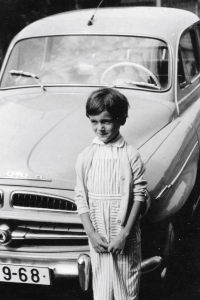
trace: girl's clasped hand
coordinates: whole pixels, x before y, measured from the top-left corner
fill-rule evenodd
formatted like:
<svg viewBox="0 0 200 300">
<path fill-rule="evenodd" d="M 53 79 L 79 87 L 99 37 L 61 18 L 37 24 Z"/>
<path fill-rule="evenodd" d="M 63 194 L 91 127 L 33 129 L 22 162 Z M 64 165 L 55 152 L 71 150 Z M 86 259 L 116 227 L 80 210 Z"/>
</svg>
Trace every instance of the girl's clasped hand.
<svg viewBox="0 0 200 300">
<path fill-rule="evenodd" d="M 108 247 L 109 245 L 106 240 L 102 235 L 95 231 L 89 235 L 91 236 L 89 237 L 92 245 L 94 249 L 97 253 L 101 253 L 108 252 Z"/>
<path fill-rule="evenodd" d="M 103 253 L 107 252 L 115 254 L 123 254 L 123 250 L 125 245 L 126 239 L 126 237 L 123 231 L 123 229 L 109 244 L 106 239 L 101 235 L 98 232 L 94 231 L 90 236 L 90 240 L 92 244 L 93 247 L 97 253 Z"/>
<path fill-rule="evenodd" d="M 110 243 L 108 248 L 108 252 L 110 252 L 114 254 L 123 254 L 123 251 L 125 246 L 126 240 L 126 236 L 123 230 L 124 229 L 122 229 L 119 234 L 115 237 L 114 238 Z"/>
</svg>

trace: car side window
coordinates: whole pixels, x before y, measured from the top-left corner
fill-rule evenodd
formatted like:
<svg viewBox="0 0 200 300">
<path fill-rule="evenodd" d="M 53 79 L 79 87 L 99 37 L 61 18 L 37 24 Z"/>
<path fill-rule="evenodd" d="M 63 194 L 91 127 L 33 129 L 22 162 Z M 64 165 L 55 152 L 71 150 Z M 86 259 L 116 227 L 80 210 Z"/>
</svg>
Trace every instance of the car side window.
<svg viewBox="0 0 200 300">
<path fill-rule="evenodd" d="M 177 88 L 178 96 L 178 100 L 182 99 L 189 94 L 194 87 L 198 84 L 196 78 L 200 71 L 199 64 L 200 66 L 199 59 L 198 47 L 199 48 L 198 36 L 195 28 L 192 28 L 183 34 L 180 40 L 179 45 L 178 55 L 177 68 L 177 78 L 178 90 Z"/>
<path fill-rule="evenodd" d="M 185 85 L 191 83 L 191 81 L 199 72 L 199 65 L 198 60 L 197 47 L 196 42 L 197 42 L 196 38 L 196 34 L 194 30 L 190 30 L 182 36 L 179 46 L 179 50 L 178 71 L 178 81 L 181 88 L 185 87 Z"/>
</svg>

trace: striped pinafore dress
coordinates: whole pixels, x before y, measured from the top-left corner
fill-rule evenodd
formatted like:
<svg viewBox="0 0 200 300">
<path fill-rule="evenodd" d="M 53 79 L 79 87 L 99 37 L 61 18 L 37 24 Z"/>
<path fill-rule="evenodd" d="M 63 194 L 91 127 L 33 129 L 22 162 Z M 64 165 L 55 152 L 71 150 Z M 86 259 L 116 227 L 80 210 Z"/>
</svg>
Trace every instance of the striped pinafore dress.
<svg viewBox="0 0 200 300">
<path fill-rule="evenodd" d="M 97 146 L 88 174 L 87 184 L 89 200 L 90 214 L 91 221 L 96 231 L 105 237 L 108 243 L 121 231 L 121 225 L 117 223 L 117 217 L 120 206 L 120 152 L 123 144 L 118 142 L 107 144 L 102 143 L 101 141 L 96 139 Z M 141 254 L 140 251 L 140 232 L 139 223 L 133 229 L 126 242 L 123 254 L 99 253 L 97 254 L 90 243 L 90 250 L 92 265 L 94 300 L 136 300 L 138 297 Z"/>
</svg>

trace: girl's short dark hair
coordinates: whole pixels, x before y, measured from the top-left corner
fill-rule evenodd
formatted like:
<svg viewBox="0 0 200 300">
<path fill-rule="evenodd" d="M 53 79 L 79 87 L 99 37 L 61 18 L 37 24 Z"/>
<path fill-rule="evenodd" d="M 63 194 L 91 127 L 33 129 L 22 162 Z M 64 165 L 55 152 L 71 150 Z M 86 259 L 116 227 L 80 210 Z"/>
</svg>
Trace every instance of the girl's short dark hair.
<svg viewBox="0 0 200 300">
<path fill-rule="evenodd" d="M 126 97 L 118 91 L 114 89 L 110 88 L 104 88 L 93 92 L 89 97 L 86 104 L 86 115 L 88 118 L 91 114 L 91 116 L 98 115 L 104 111 L 108 111 L 113 118 L 118 121 L 119 121 L 120 125 L 124 125 L 126 120 L 128 116 L 129 103 Z"/>
</svg>

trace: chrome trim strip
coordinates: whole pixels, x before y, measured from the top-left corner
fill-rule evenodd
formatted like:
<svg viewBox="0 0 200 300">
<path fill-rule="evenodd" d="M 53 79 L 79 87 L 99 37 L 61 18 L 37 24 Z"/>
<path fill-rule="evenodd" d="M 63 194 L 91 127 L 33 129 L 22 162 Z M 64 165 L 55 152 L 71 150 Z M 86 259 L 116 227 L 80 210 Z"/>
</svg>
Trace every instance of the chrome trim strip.
<svg viewBox="0 0 200 300">
<path fill-rule="evenodd" d="M 197 141 L 191 151 L 182 167 L 179 171 L 175 178 L 174 178 L 170 184 L 165 186 L 162 190 L 157 196 L 155 199 L 158 200 L 163 197 L 174 184 L 177 180 L 181 174 L 186 165 L 194 151 L 194 150 L 198 144 L 198 143 Z"/>
<path fill-rule="evenodd" d="M 22 210 L 26 210 L 39 211 L 54 212 L 65 213 L 69 214 L 69 213 L 73 214 L 77 214 L 77 211 L 62 210 L 56 209 L 40 208 L 27 207 L 13 206 L 14 209 Z"/>
<path fill-rule="evenodd" d="M 75 240 L 82 239 L 87 239 L 89 238 L 85 235 L 75 235 L 71 233 L 72 234 L 58 234 L 50 233 L 52 234 L 40 233 L 36 233 L 28 232 L 25 236 L 24 240 L 25 239 L 28 240 L 32 239 L 33 240 L 44 240 L 51 239 L 55 240 L 59 239 L 77 239 Z"/>
<path fill-rule="evenodd" d="M 180 104 L 188 98 L 200 87 L 200 82 L 191 92 L 178 101 L 178 104 Z"/>
<path fill-rule="evenodd" d="M 193 83 L 198 79 L 200 78 L 200 73 L 198 73 L 198 74 L 194 76 L 191 80 L 191 83 Z"/>
<path fill-rule="evenodd" d="M 87 235 L 85 233 L 84 235 L 78 234 L 74 234 L 72 233 L 73 231 L 68 234 L 66 233 L 50 233 L 34 232 L 30 230 L 16 230 L 12 232 L 11 235 L 12 240 L 44 240 L 53 239 L 51 240 L 64 239 L 88 239 Z M 80 231 L 81 233 L 81 230 Z"/>
<path fill-rule="evenodd" d="M 3 190 L 0 190 L 0 208 L 2 208 L 4 204 L 4 194 Z"/>
<path fill-rule="evenodd" d="M 24 239 L 26 234 L 29 230 L 30 229 L 24 230 L 17 229 L 12 232 L 11 233 L 11 238 L 12 240 L 17 239 Z"/>
<path fill-rule="evenodd" d="M 52 182 L 52 180 L 48 179 L 44 179 L 34 178 L 30 178 L 16 177 L 1 177 L 0 175 L 0 179 L 7 179 L 11 180 L 9 179 L 14 180 L 24 180 L 37 181 L 41 181 Z"/>
</svg>

